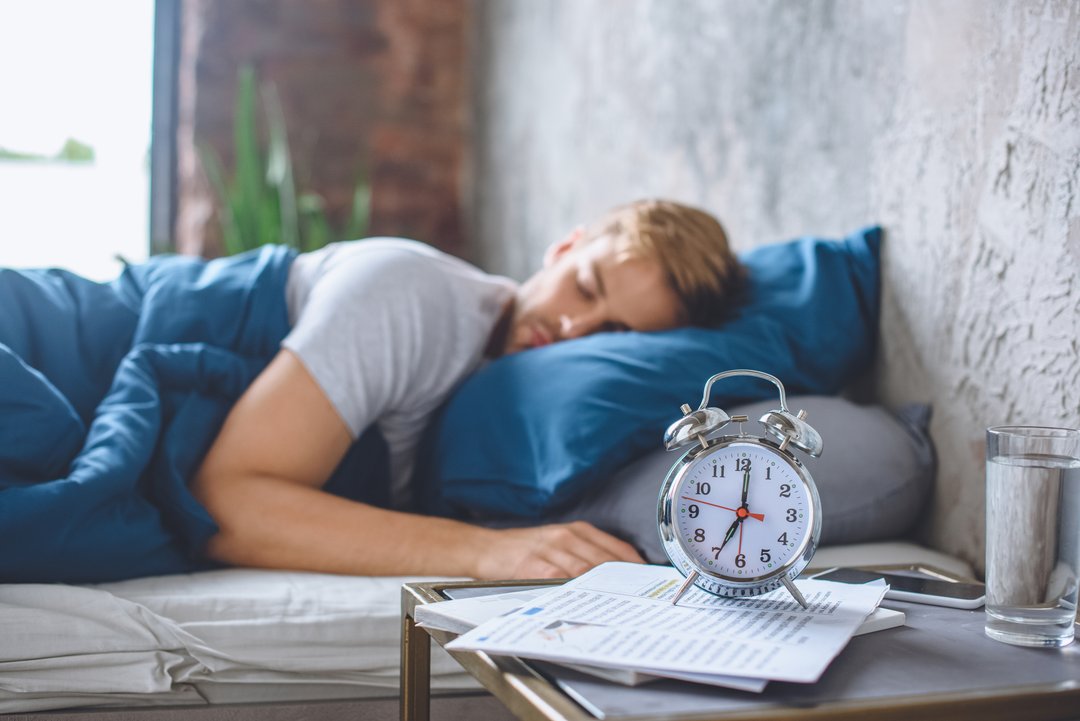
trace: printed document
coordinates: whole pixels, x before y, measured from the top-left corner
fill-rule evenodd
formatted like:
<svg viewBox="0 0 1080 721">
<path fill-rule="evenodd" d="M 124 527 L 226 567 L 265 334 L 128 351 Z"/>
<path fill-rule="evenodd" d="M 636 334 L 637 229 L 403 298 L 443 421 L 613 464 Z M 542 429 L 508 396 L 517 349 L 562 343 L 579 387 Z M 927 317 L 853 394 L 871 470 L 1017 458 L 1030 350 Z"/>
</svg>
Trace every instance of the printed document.
<svg viewBox="0 0 1080 721">
<path fill-rule="evenodd" d="M 675 606 L 670 603 L 683 578 L 673 567 L 608 562 L 569 582 L 535 597 L 515 612 L 486 621 L 447 644 L 447 648 L 633 670 L 659 676 L 718 676 L 810 683 L 816 681 L 864 621 L 876 609 L 888 587 L 883 585 L 848 585 L 826 581 L 804 580 L 795 581 L 810 606 L 804 610 L 782 589 L 752 598 L 721 598 L 693 587 Z"/>
<path fill-rule="evenodd" d="M 494 617 L 515 613 L 527 603 L 531 608 L 535 599 L 550 591 L 546 588 L 524 590 L 488 595 L 417 606 L 413 614 L 419 627 L 435 628 L 456 633 L 463 633 Z M 628 686 L 636 686 L 661 678 L 656 675 L 641 672 L 628 668 L 618 668 L 566 662 L 559 662 L 563 666 L 593 676 Z M 672 672 L 665 677 L 746 691 L 761 692 L 767 684 L 765 680 L 706 674 L 680 674 Z"/>
</svg>

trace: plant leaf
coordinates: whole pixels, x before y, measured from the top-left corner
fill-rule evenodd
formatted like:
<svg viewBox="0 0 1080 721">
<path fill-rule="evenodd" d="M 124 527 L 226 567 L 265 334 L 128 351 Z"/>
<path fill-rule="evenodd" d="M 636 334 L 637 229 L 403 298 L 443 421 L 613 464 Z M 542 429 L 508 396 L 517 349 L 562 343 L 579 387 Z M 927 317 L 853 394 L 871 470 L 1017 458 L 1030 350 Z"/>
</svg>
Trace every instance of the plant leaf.
<svg viewBox="0 0 1080 721">
<path fill-rule="evenodd" d="M 299 228 L 296 193 L 284 114 L 280 102 L 276 89 L 273 85 L 268 84 L 264 89 L 263 101 L 268 125 L 269 138 L 268 143 L 267 184 L 272 188 L 277 199 L 281 242 L 296 248 L 300 248 L 300 232 Z"/>
<path fill-rule="evenodd" d="M 237 214 L 236 222 L 240 233 L 242 246 L 247 249 L 256 247 L 262 243 L 260 217 L 265 195 L 265 180 L 264 161 L 258 143 L 258 130 L 256 112 L 255 72 L 251 65 L 245 65 L 240 69 L 234 119 L 234 143 L 236 155 L 234 183 L 235 189 L 234 197 Z"/>
</svg>

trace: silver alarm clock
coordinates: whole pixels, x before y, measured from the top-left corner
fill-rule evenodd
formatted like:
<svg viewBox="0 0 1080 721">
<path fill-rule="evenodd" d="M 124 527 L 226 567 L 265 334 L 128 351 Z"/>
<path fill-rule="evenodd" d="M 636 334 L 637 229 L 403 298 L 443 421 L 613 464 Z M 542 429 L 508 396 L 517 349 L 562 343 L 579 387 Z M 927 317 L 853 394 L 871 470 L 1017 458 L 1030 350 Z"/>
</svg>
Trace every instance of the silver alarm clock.
<svg viewBox="0 0 1080 721">
<path fill-rule="evenodd" d="M 777 377 L 759 371 L 739 369 L 716 374 L 707 380 L 699 409 L 683 406 L 684 417 L 672 424 L 663 436 L 667 450 L 684 450 L 666 476 L 658 500 L 658 528 L 666 555 L 686 579 L 675 595 L 674 604 L 692 584 L 708 592 L 723 596 L 754 596 L 784 586 L 805 609 L 807 603 L 793 582 L 815 554 L 821 531 L 820 499 L 813 478 L 792 450 L 818 457 L 823 450 L 821 437 L 805 420 L 805 411 L 793 414 L 787 410 L 784 387 Z M 760 437 L 744 432 L 747 416 L 730 416 L 719 408 L 707 407 L 713 383 L 734 376 L 751 376 L 772 382 L 779 391 L 780 408 L 767 412 L 759 420 L 764 432 Z"/>
</svg>

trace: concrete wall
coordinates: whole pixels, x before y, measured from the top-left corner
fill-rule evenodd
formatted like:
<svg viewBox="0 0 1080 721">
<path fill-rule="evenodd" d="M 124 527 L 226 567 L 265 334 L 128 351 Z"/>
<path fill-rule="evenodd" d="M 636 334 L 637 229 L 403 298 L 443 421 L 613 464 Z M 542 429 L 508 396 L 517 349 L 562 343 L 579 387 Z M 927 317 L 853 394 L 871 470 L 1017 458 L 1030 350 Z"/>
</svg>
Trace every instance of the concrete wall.
<svg viewBox="0 0 1080 721">
<path fill-rule="evenodd" d="M 886 402 L 932 401 L 936 409 L 932 431 L 941 457 L 936 502 L 923 530 L 932 544 L 981 565 L 983 549 L 983 429 L 999 422 L 1080 426 L 1080 5 L 1074 2 L 952 0 L 945 2 L 835 0 L 738 2 L 648 0 L 492 0 L 478 3 L 474 65 L 476 182 L 470 218 L 476 255 L 491 269 L 522 278 L 537 263 L 546 244 L 609 206 L 639 196 L 669 196 L 711 209 L 722 218 L 739 250 L 805 233 L 838 234 L 874 221 L 887 227 L 881 341 L 875 376 L 876 394 Z"/>
</svg>

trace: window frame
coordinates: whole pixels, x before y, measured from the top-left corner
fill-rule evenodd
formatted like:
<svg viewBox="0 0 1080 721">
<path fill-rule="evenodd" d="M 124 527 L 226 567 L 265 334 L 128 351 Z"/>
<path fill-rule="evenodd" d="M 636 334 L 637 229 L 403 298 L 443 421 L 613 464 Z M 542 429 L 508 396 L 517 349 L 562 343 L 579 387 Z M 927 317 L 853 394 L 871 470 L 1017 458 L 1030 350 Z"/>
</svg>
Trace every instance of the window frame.
<svg viewBox="0 0 1080 721">
<path fill-rule="evenodd" d="M 181 0 L 155 0 L 154 28 L 151 147 L 150 152 L 150 167 L 149 250 L 151 255 L 176 251 L 174 232 L 177 201 L 177 160 L 176 139 L 178 106 L 178 71 L 181 21 L 180 14 Z"/>
</svg>

